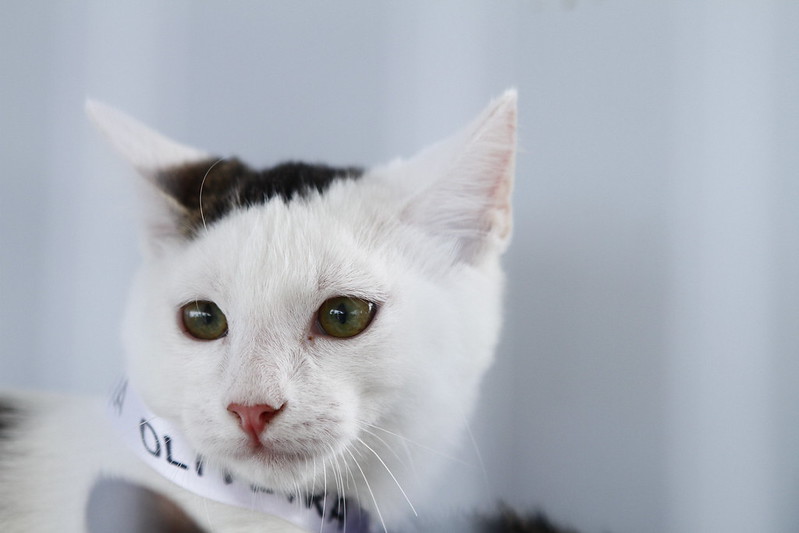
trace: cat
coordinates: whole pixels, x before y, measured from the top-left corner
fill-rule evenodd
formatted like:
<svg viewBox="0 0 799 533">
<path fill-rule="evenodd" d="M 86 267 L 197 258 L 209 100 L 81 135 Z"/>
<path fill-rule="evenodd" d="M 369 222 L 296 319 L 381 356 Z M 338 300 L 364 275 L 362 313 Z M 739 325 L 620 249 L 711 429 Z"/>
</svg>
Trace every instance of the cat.
<svg viewBox="0 0 799 533">
<path fill-rule="evenodd" d="M 94 101 L 87 104 L 88 115 L 140 175 L 142 264 L 134 280 L 124 318 L 123 335 L 127 374 L 108 406 L 103 400 L 21 392 L 0 393 L 0 532 L 87 531 L 89 495 L 105 480 L 121 480 L 167 496 L 203 530 L 217 532 L 302 531 L 292 516 L 245 508 L 260 498 L 282 499 L 319 516 L 319 526 L 390 532 L 410 523 L 445 460 L 440 457 L 456 443 L 476 399 L 479 382 L 493 359 L 500 330 L 504 277 L 500 259 L 512 236 L 511 195 L 515 170 L 517 93 L 511 89 L 490 103 L 467 128 L 409 158 L 370 169 L 290 162 L 257 171 L 235 158 L 220 158 L 173 141 L 119 111 Z M 228 486 L 250 487 L 243 506 L 229 504 Z M 198 484 L 215 481 L 206 493 Z"/>
</svg>

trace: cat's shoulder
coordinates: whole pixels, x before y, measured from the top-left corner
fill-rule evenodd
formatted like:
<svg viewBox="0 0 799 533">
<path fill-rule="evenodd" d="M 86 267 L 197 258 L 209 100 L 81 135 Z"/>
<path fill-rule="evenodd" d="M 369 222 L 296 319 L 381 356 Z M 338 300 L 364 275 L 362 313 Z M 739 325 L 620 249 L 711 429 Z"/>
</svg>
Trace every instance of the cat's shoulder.
<svg viewBox="0 0 799 533">
<path fill-rule="evenodd" d="M 64 531 L 79 531 L 86 489 L 102 465 L 98 459 L 108 442 L 110 434 L 102 418 L 103 400 L 74 395 L 16 390 L 12 391 L 0 391 L 0 503 L 0 531 L 42 531 L 56 523 L 62 524 Z"/>
<path fill-rule="evenodd" d="M 41 427 L 46 423 L 51 430 L 63 427 L 66 429 L 71 426 L 85 424 L 88 419 L 91 426 L 101 427 L 106 424 L 96 424 L 104 407 L 104 401 L 98 397 L 63 393 L 35 391 L 18 389 L 0 390 L 0 439 L 13 440 L 16 435 L 48 429 Z"/>
<path fill-rule="evenodd" d="M 109 415 L 109 399 L 99 397 L 18 390 L 0 390 L 0 533 L 31 533 L 52 531 L 54 523 L 65 533 L 103 532 L 140 531 L 133 522 L 124 529 L 103 527 L 102 516 L 86 522 L 91 513 L 98 505 L 118 518 L 125 512 L 131 512 L 130 504 L 140 504 L 138 498 L 131 502 L 116 501 L 114 497 L 129 495 L 129 487 L 137 487 L 156 510 L 163 510 L 161 504 L 165 496 L 196 519 L 208 512 L 216 516 L 214 531 L 235 532 L 278 527 L 272 517 L 207 500 L 178 487 L 143 464 L 121 438 Z M 299 531 L 278 520 L 285 531 Z M 145 523 L 151 523 L 159 516 L 149 516 Z M 189 528 L 184 531 L 200 531 Z"/>
<path fill-rule="evenodd" d="M 106 403 L 102 398 L 70 394 L 19 390 L 0 390 L 0 469 L 1 481 L 0 492 L 23 492 L 29 487 L 53 485 L 51 478 L 54 471 L 61 471 L 68 475 L 75 475 L 81 470 L 96 470 L 97 466 L 106 464 L 113 455 L 110 450 L 114 445 L 113 432 L 105 412 Z"/>
</svg>

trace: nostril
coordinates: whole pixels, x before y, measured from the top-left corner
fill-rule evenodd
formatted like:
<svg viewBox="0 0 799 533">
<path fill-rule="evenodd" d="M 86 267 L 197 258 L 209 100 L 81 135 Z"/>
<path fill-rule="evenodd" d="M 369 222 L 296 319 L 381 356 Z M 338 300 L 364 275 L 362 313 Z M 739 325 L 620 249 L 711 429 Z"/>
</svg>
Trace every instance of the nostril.
<svg viewBox="0 0 799 533">
<path fill-rule="evenodd" d="M 268 411 L 265 410 L 260 413 L 260 420 L 264 425 L 268 424 L 275 415 L 276 414 L 278 410 L 274 410 Z"/>
<path fill-rule="evenodd" d="M 239 411 L 239 409 L 238 404 L 230 404 L 227 408 L 228 411 L 242 424 L 244 423 L 244 419 L 242 415 Z"/>
</svg>

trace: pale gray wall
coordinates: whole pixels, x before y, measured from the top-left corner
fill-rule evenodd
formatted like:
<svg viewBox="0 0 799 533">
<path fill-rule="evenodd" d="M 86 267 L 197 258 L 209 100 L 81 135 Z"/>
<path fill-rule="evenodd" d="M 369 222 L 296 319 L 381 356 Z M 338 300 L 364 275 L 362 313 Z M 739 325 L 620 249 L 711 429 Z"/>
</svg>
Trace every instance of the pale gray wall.
<svg viewBox="0 0 799 533">
<path fill-rule="evenodd" d="M 104 392 L 121 368 L 117 324 L 137 257 L 129 171 L 89 127 L 81 109 L 86 95 L 110 102 L 186 143 L 263 164 L 290 157 L 368 164 L 411 153 L 461 126 L 493 96 L 512 84 L 519 88 L 521 109 L 515 240 L 506 260 L 510 275 L 505 336 L 472 429 L 485 465 L 485 475 L 469 442 L 459 453 L 473 468 L 454 463 L 435 505 L 491 504 L 499 497 L 524 507 L 540 507 L 584 531 L 706 533 L 799 531 L 799 360 L 799 187 L 798 182 L 799 4 L 776 0 L 647 2 L 638 0 L 342 2 L 104 2 L 6 2 L 0 20 L 0 339 L 0 385 Z"/>
</svg>

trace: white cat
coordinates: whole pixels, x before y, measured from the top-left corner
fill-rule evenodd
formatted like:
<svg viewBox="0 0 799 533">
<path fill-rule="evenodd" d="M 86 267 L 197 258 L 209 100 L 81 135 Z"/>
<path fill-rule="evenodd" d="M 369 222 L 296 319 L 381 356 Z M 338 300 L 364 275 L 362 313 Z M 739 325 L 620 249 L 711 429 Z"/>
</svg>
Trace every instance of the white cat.
<svg viewBox="0 0 799 533">
<path fill-rule="evenodd" d="M 87 497 L 99 477 L 121 477 L 168 495 L 208 531 L 299 531 L 289 515 L 276 516 L 231 505 L 195 493 L 190 479 L 182 487 L 172 483 L 182 474 L 209 477 L 211 469 L 224 473 L 225 481 L 249 484 L 255 498 L 265 490 L 277 497 L 325 506 L 323 520 L 330 520 L 337 502 L 348 501 L 350 514 L 366 513 L 371 531 L 392 529 L 416 512 L 412 502 L 422 501 L 444 453 L 453 446 L 475 401 L 479 381 L 492 360 L 500 326 L 503 276 L 499 261 L 511 234 L 511 195 L 516 143 L 516 93 L 512 89 L 490 104 L 468 128 L 412 157 L 366 171 L 291 163 L 256 172 L 235 159 L 219 159 L 170 140 L 117 111 L 95 102 L 87 106 L 92 119 L 143 177 L 143 263 L 132 289 L 124 329 L 129 381 L 126 402 L 135 392 L 154 415 L 136 418 L 133 439 L 112 428 L 104 401 L 19 393 L 0 395 L 0 532 L 85 532 Z M 158 474 L 133 450 L 136 446 L 179 474 Z"/>
</svg>

